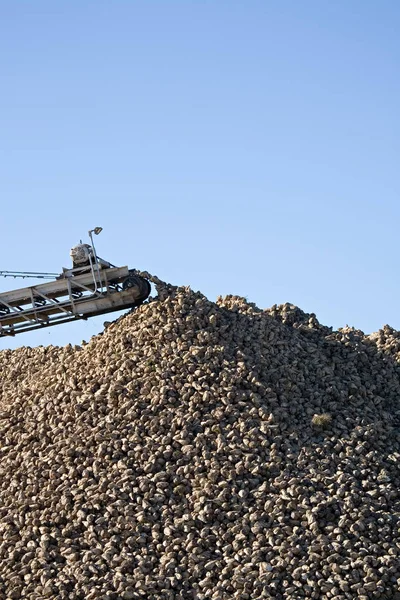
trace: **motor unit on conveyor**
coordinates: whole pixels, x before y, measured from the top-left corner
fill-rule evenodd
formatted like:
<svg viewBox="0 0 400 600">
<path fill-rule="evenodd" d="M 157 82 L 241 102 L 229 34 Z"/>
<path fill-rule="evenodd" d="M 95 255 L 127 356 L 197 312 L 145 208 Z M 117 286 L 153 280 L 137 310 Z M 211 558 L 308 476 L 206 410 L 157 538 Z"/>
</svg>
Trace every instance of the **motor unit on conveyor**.
<svg viewBox="0 0 400 600">
<path fill-rule="evenodd" d="M 93 256 L 93 250 L 91 246 L 87 244 L 80 243 L 71 248 L 70 252 L 70 256 L 72 260 L 74 267 L 82 266 L 84 265 L 88 265 L 90 261 L 90 256 Z"/>
</svg>

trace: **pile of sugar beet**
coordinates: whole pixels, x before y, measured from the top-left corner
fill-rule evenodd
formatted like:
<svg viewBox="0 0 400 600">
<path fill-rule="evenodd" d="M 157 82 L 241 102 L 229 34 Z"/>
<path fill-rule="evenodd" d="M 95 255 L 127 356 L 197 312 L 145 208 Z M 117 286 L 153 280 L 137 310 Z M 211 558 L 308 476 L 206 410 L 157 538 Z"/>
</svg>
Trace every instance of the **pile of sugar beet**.
<svg viewBox="0 0 400 600">
<path fill-rule="evenodd" d="M 165 287 L 160 295 L 113 323 L 83 346 L 23 348 L 0 351 L 0 599 L 199 599 L 396 599 L 400 599 L 400 494 L 399 490 L 400 334 L 387 326 L 372 336 L 348 327 L 335 332 L 289 303 L 263 311 L 239 296 L 220 297 L 215 303 L 187 288 Z"/>
</svg>

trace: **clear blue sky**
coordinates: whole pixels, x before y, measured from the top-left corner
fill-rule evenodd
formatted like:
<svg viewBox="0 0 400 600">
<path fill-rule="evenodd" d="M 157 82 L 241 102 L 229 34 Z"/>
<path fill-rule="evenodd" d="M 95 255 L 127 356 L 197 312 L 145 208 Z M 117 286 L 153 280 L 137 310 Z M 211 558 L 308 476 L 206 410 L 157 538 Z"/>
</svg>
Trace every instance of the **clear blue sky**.
<svg viewBox="0 0 400 600">
<path fill-rule="evenodd" d="M 263 308 L 289 300 L 335 328 L 349 324 L 370 332 L 387 323 L 400 329 L 399 237 L 400 219 L 400 70 L 400 2 L 385 0 L 287 0 L 142 1 L 130 0 L 62 0 L 0 1 L 0 181 L 1 203 L 0 269 L 58 271 L 69 264 L 69 248 L 87 235 L 88 229 L 98 225 L 105 229 L 96 241 L 99 254 L 114 263 L 147 270 L 172 283 L 191 286 L 214 300 L 218 294 L 239 293 Z M 78 343 L 99 331 L 106 317 L 18 336 L 13 340 L 0 338 L 0 348 L 25 345 Z M 0 279 L 0 291 L 26 284 Z"/>
</svg>

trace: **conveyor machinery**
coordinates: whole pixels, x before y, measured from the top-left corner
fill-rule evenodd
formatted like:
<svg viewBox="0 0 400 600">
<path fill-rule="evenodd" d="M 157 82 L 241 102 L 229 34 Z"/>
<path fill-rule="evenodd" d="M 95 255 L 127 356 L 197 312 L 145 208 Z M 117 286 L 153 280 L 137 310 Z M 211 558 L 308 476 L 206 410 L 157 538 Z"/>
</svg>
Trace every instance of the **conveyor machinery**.
<svg viewBox="0 0 400 600">
<path fill-rule="evenodd" d="M 89 232 L 91 245 L 81 243 L 71 249 L 70 254 L 73 264 L 71 269 L 64 269 L 61 274 L 49 273 L 0 271 L 2 277 L 14 277 L 44 279 L 49 280 L 44 283 L 0 293 L 0 336 L 12 336 L 23 332 L 99 315 L 138 306 L 147 299 L 151 291 L 150 283 L 126 266 L 118 267 L 98 257 L 94 246 L 92 233 L 98 234 L 103 228 L 97 227 Z"/>
</svg>

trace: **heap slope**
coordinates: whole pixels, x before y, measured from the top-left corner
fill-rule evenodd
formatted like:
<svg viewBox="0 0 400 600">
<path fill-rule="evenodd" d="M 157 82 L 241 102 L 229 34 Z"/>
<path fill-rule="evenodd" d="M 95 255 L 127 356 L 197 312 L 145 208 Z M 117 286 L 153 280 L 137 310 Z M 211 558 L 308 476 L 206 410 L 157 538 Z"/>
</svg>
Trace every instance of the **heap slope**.
<svg viewBox="0 0 400 600">
<path fill-rule="evenodd" d="M 399 522 L 399 418 L 400 378 L 398 333 L 388 327 L 372 337 L 348 328 L 335 332 L 319 324 L 316 318 L 289 304 L 263 311 L 238 296 L 221 297 L 214 303 L 187 288 L 169 288 L 169 292 L 110 325 L 104 332 L 83 346 L 24 348 L 0 353 L 0 599 L 139 599 L 255 600 L 260 599 L 400 599 Z"/>
</svg>

